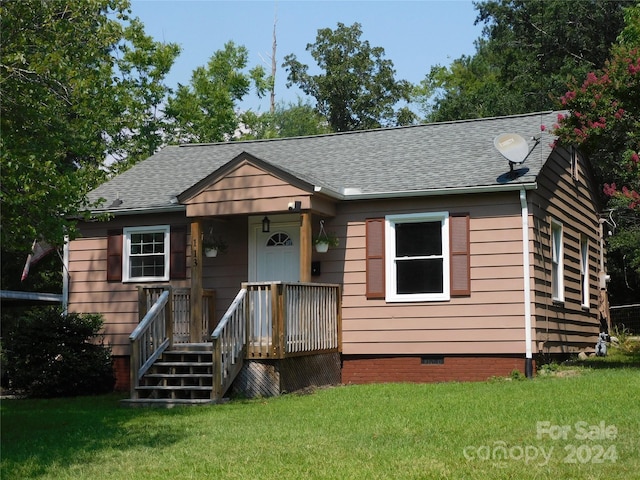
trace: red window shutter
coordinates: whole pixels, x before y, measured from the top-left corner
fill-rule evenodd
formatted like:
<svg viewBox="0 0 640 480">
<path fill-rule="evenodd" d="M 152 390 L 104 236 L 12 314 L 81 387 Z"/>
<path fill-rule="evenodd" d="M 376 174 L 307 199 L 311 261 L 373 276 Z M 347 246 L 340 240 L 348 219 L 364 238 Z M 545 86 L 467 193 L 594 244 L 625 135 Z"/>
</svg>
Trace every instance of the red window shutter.
<svg viewBox="0 0 640 480">
<path fill-rule="evenodd" d="M 385 258 L 384 254 L 385 248 L 385 219 L 368 219 L 366 222 L 366 295 L 368 299 L 381 298 L 385 298 Z"/>
<path fill-rule="evenodd" d="M 107 233 L 107 281 L 122 281 L 122 263 L 123 245 L 122 230 L 109 230 Z"/>
<path fill-rule="evenodd" d="M 186 226 L 178 226 L 174 227 L 171 227 L 170 238 L 170 279 L 187 279 L 187 262 L 186 257 L 187 235 L 187 231 Z"/>
<path fill-rule="evenodd" d="M 471 294 L 470 281 L 470 235 L 469 231 L 470 217 L 468 213 L 456 213 L 451 215 L 450 220 L 450 242 L 451 296 L 468 296 Z"/>
</svg>

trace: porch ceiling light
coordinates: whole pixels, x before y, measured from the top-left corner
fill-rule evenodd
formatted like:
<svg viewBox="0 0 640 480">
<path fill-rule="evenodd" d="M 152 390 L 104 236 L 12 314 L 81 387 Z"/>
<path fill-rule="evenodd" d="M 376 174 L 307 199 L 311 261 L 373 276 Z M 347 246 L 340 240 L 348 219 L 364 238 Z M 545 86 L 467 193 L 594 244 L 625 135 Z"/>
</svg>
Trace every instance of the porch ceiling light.
<svg viewBox="0 0 640 480">
<path fill-rule="evenodd" d="M 265 216 L 262 221 L 262 232 L 265 233 L 269 233 L 270 231 L 270 221 L 268 217 L 266 216 Z"/>
</svg>

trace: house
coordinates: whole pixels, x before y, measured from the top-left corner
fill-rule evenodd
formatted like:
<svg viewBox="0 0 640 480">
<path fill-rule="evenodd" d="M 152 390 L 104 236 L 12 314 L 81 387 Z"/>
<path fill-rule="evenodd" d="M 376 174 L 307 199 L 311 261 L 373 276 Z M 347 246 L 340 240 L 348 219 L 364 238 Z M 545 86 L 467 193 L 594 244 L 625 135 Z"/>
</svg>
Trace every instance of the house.
<svg viewBox="0 0 640 480">
<path fill-rule="evenodd" d="M 69 311 L 102 313 L 116 363 L 119 388 L 128 388 L 132 332 L 151 305 L 140 292 L 158 287 L 187 293 L 185 322 L 191 325 L 191 342 L 209 341 L 211 330 L 235 302 L 239 291 L 262 281 L 277 285 L 338 285 L 336 304 L 339 329 L 331 350 L 339 354 L 338 368 L 342 383 L 478 380 L 519 370 L 530 374 L 538 355 L 561 355 L 594 348 L 600 329 L 604 263 L 597 187 L 586 159 L 576 149 L 557 146 L 547 127 L 558 121 L 556 111 L 520 115 L 294 138 L 169 146 L 92 191 L 89 198 L 106 200 L 94 214 L 109 214 L 109 220 L 80 223 L 81 236 L 68 244 Z M 525 162 L 514 164 L 498 151 L 493 140 L 504 133 L 514 133 L 526 141 Z M 336 235 L 339 244 L 325 253 L 315 252 L 313 238 L 328 232 Z M 202 243 L 211 235 L 228 246 L 224 255 L 206 257 Z M 203 292 L 209 292 L 211 303 L 201 303 Z"/>
</svg>

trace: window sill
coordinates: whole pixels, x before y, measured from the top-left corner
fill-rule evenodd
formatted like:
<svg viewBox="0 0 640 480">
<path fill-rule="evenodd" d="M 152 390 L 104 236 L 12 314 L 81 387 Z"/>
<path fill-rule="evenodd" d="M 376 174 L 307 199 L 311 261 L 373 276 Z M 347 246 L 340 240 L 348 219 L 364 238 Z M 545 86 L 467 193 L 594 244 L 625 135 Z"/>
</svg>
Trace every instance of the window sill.
<svg viewBox="0 0 640 480">
<path fill-rule="evenodd" d="M 140 278 L 124 279 L 123 278 L 122 283 L 132 284 L 135 283 L 151 283 L 168 282 L 170 278 L 158 278 L 154 277 L 152 278 Z"/>
</svg>

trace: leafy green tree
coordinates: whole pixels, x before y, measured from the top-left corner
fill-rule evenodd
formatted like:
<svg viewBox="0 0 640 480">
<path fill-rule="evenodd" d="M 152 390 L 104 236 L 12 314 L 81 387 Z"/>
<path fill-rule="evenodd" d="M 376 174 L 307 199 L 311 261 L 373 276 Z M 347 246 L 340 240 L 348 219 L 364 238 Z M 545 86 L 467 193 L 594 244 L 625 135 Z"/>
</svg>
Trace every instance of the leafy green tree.
<svg viewBox="0 0 640 480">
<path fill-rule="evenodd" d="M 305 103 L 299 98 L 297 103 L 290 103 L 286 105 L 282 103 L 276 105 L 273 113 L 264 113 L 259 115 L 251 111 L 245 112 L 242 116 L 242 122 L 247 132 L 240 138 L 245 139 L 260 139 L 294 137 L 332 133 L 325 118 L 318 113 L 312 105 Z"/>
<path fill-rule="evenodd" d="M 416 97 L 428 119 L 435 121 L 514 114 L 551 109 L 555 106 L 555 99 L 564 93 L 568 79 L 584 77 L 588 71 L 602 67 L 609 55 L 609 50 L 623 26 L 623 8 L 633 4 L 632 0 L 611 1 L 599 0 L 488 0 L 476 4 L 479 13 L 476 22 L 484 24 L 482 39 L 478 39 L 475 55 L 455 60 L 450 67 L 435 66 L 416 90 Z"/>
<path fill-rule="evenodd" d="M 603 69 L 588 73 L 582 83 L 574 81 L 569 84 L 569 89 L 561 98 L 562 107 L 570 110 L 570 115 L 562 116 L 553 128 L 562 143 L 578 145 L 582 151 L 588 155 L 603 186 L 603 193 L 609 200 L 611 230 L 613 234 L 608 240 L 610 270 L 613 281 L 611 292 L 617 292 L 617 301 L 637 299 L 640 292 L 640 34 L 640 4 L 625 11 L 626 25 L 620 36 L 620 43 L 612 49 L 611 59 L 605 65 Z"/>
<path fill-rule="evenodd" d="M 307 44 L 306 50 L 309 51 L 323 73 L 315 75 L 310 75 L 308 66 L 300 62 L 294 54 L 287 55 L 284 59 L 283 67 L 288 71 L 287 86 L 297 85 L 303 92 L 316 99 L 316 108 L 327 120 L 331 128 L 337 132 L 375 128 L 382 126 L 412 123 L 415 119 L 406 108 L 397 113 L 393 108 L 402 100 L 409 101 L 412 85 L 404 80 L 396 80 L 392 61 L 384 58 L 384 48 L 371 46 L 368 41 L 361 40 L 362 31 L 359 22 L 349 27 L 339 22 L 335 31 L 328 28 L 319 30 L 314 44 Z"/>
<path fill-rule="evenodd" d="M 216 51 L 210 59 L 206 67 L 199 67 L 193 71 L 190 85 L 179 85 L 176 94 L 169 97 L 164 114 L 171 125 L 171 141 L 180 143 L 189 142 L 205 143 L 222 141 L 230 139 L 239 126 L 239 117 L 236 111 L 236 105 L 249 93 L 252 82 L 260 98 L 269 89 L 270 81 L 261 65 L 246 72 L 248 52 L 244 46 L 237 46 L 232 42 L 227 42 L 222 50 Z"/>
<path fill-rule="evenodd" d="M 4 265 L 7 252 L 22 252 L 22 262 L 35 238 L 43 238 L 55 245 L 60 245 L 65 234 L 75 235 L 74 220 L 85 208 L 85 193 L 104 179 L 103 163 L 110 154 L 138 158 L 156 149 L 158 137 L 152 114 L 168 89 L 161 83 L 178 52 L 178 46 L 155 43 L 145 36 L 140 22 L 129 18 L 128 0 L 80 0 L 72 2 L 61 0 L 7 0 L 0 5 L 1 53 L 0 61 L 1 155 L 2 182 L 0 194 L 1 210 L 1 237 Z"/>
<path fill-rule="evenodd" d="M 123 30 L 123 40 L 118 44 L 117 52 L 114 56 L 116 71 L 120 73 L 121 77 L 115 86 L 120 107 L 125 114 L 116 118 L 114 131 L 108 151 L 113 162 L 109 166 L 110 174 L 117 174 L 138 162 L 156 153 L 166 142 L 166 126 L 162 111 L 162 106 L 171 90 L 163 83 L 180 51 L 179 45 L 158 43 L 144 33 L 144 25 L 137 19 L 131 19 L 129 26 Z"/>
</svg>

